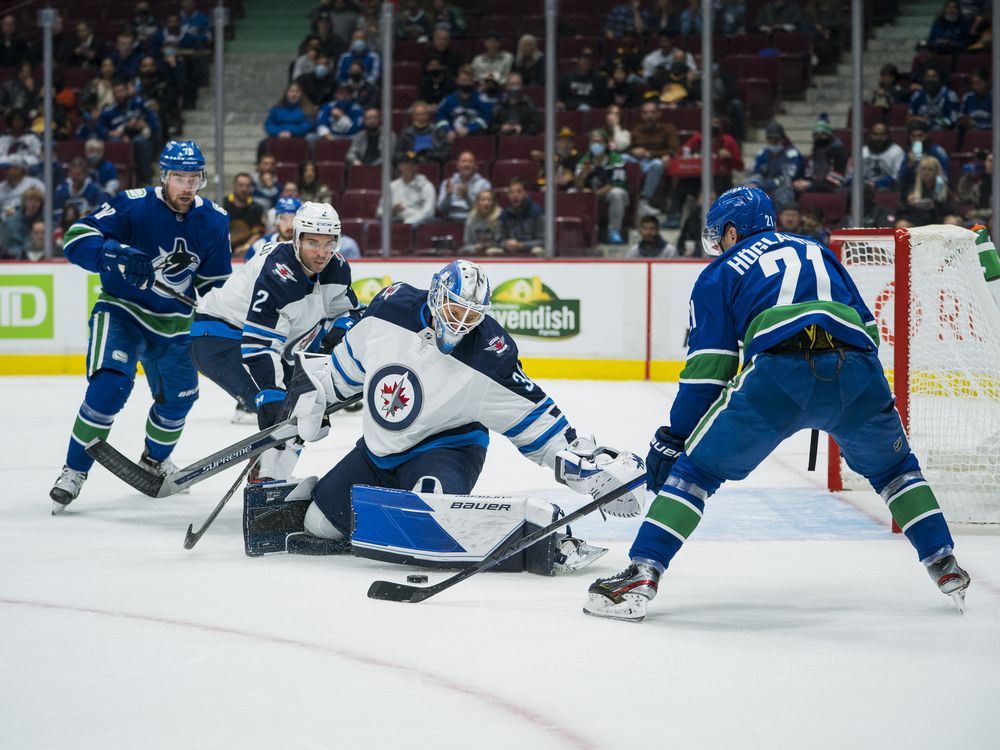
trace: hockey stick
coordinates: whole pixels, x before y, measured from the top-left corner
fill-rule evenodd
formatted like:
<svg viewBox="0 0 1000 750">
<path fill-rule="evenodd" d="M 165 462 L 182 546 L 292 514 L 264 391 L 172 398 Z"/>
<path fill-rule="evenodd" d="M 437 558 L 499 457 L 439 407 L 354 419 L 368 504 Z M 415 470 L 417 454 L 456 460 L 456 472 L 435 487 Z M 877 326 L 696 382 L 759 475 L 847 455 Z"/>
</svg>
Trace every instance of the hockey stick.
<svg viewBox="0 0 1000 750">
<path fill-rule="evenodd" d="M 193 310 L 197 308 L 198 304 L 196 300 L 175 290 L 157 279 L 153 279 L 152 286 L 156 289 L 191 307 Z M 125 271 L 125 264 L 118 264 L 119 272 L 124 275 Z M 143 285 L 142 289 L 148 288 Z"/>
<path fill-rule="evenodd" d="M 234 463 L 255 457 L 265 450 L 287 441 L 297 435 L 295 419 L 291 417 L 184 468 L 165 476 L 149 471 L 127 458 L 102 438 L 95 438 L 86 447 L 87 454 L 107 469 L 132 487 L 149 496 L 159 498 L 172 495 L 228 468 Z M 360 400 L 363 395 L 359 393 L 345 400 L 327 407 L 324 414 L 328 415 Z"/>
<path fill-rule="evenodd" d="M 189 306 L 193 309 L 197 309 L 198 303 L 195 299 L 176 291 L 167 285 L 158 280 L 154 280 L 153 285 L 156 289 L 164 293 Z"/>
<path fill-rule="evenodd" d="M 439 593 L 482 571 L 490 568 L 507 558 L 522 551 L 547 535 L 629 492 L 645 483 L 646 479 L 643 475 L 586 504 L 577 510 L 530 534 L 510 545 L 493 551 L 481 561 L 434 585 L 423 587 L 378 580 L 372 583 L 367 594 L 368 598 L 397 602 L 418 603 Z"/>
<path fill-rule="evenodd" d="M 183 545 L 185 549 L 189 550 L 193 548 L 220 513 L 231 497 L 241 484 L 255 462 L 249 460 L 234 483 L 204 522 L 197 532 L 193 532 L 193 524 L 189 524 L 185 537 Z"/>
</svg>

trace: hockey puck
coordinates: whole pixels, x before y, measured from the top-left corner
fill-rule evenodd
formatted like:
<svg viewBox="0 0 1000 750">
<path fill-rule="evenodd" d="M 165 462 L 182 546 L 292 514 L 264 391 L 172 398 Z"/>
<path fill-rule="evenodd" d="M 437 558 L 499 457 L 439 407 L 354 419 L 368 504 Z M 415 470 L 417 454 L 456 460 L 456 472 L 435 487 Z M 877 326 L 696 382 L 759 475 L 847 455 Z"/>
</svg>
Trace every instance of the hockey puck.
<svg viewBox="0 0 1000 750">
<path fill-rule="evenodd" d="M 418 584 L 427 583 L 428 580 L 428 576 L 424 574 L 411 574 L 407 576 L 407 582 L 409 583 Z"/>
</svg>

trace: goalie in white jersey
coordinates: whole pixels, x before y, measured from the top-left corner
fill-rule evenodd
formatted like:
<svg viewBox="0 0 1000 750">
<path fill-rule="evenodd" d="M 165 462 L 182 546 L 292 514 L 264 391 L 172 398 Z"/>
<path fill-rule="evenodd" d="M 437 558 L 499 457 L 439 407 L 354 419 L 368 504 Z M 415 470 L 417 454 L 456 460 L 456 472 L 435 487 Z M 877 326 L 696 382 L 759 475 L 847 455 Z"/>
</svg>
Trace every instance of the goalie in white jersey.
<svg viewBox="0 0 1000 750">
<path fill-rule="evenodd" d="M 487 315 L 491 287 L 484 271 L 475 263 L 459 259 L 435 274 L 429 291 L 398 282 L 382 290 L 318 368 L 307 367 L 315 389 L 299 396 L 288 410 L 297 418 L 300 437 L 311 441 L 323 436 L 322 414 L 326 406 L 364 391 L 363 436 L 346 456 L 311 488 L 310 502 L 298 517 L 300 542 L 315 542 L 310 549 L 287 549 L 321 554 L 345 550 L 353 530 L 356 555 L 361 530 L 378 538 L 385 528 L 372 529 L 352 512 L 352 486 L 363 485 L 399 490 L 400 503 L 374 515 L 388 517 L 408 502 L 431 504 L 442 495 L 465 495 L 471 492 L 484 465 L 490 430 L 503 434 L 531 461 L 552 468 L 561 453 L 562 480 L 580 492 L 601 491 L 611 481 L 625 481 L 644 472 L 642 461 L 630 453 L 596 447 L 591 438 L 580 438 L 560 408 L 521 369 L 515 343 L 497 321 Z M 635 515 L 641 511 L 641 488 L 604 508 L 614 515 Z M 369 549 L 414 550 L 417 546 L 404 521 L 389 527 L 412 546 L 370 540 Z M 426 564 L 418 549 L 408 560 L 374 553 L 366 556 Z M 250 555 L 256 523 L 251 517 L 245 524 Z M 473 560 L 471 556 L 450 558 L 443 547 L 433 560 Z M 552 505 L 547 503 L 548 519 L 534 515 L 536 527 L 552 521 Z M 283 528 L 277 537 L 281 552 L 292 529 Z M 580 466 L 596 470 L 581 478 Z M 461 502 L 450 502 L 446 508 L 455 509 Z M 302 499 L 304 486 L 294 494 Z"/>
</svg>

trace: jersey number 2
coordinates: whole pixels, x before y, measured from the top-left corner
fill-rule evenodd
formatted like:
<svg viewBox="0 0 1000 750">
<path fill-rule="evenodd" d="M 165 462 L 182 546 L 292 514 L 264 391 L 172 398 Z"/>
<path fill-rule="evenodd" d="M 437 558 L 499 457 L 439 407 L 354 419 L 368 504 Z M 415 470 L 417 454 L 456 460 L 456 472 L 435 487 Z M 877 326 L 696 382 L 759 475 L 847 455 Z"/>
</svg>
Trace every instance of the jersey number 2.
<svg viewBox="0 0 1000 750">
<path fill-rule="evenodd" d="M 268 299 L 269 295 L 267 291 L 263 290 L 258 290 L 256 295 L 256 299 L 251 308 L 255 312 L 262 313 L 261 305 Z"/>
<path fill-rule="evenodd" d="M 782 271 L 777 264 L 780 259 L 784 264 L 784 273 L 776 305 L 787 305 L 793 303 L 801 266 L 800 260 L 795 248 L 790 246 L 786 246 L 764 253 L 759 260 L 765 277 L 770 277 Z M 816 280 L 816 299 L 820 301 L 832 301 L 831 284 L 820 247 L 813 243 L 806 243 L 806 257 L 813 267 Z"/>
</svg>

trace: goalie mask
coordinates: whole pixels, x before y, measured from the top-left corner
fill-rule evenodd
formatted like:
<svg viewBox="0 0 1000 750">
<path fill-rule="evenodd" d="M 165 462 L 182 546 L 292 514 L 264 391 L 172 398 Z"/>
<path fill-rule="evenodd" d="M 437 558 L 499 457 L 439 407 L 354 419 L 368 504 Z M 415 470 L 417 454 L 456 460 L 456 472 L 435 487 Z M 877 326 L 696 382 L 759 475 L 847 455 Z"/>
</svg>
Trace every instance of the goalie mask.
<svg viewBox="0 0 1000 750">
<path fill-rule="evenodd" d="M 489 306 L 491 290 L 489 281 L 483 269 L 476 263 L 465 260 L 457 260 L 447 265 L 433 277 L 428 294 L 428 304 L 432 314 L 436 344 L 441 353 L 448 354 L 460 343 L 465 334 L 469 333 L 484 319 Z"/>
<path fill-rule="evenodd" d="M 302 234 L 306 233 L 331 236 L 334 242 L 333 253 L 339 252 L 341 244 L 341 221 L 338 213 L 330 204 L 313 202 L 306 202 L 298 210 L 293 221 L 293 246 L 297 258 L 301 264 L 300 247 Z"/>
</svg>

